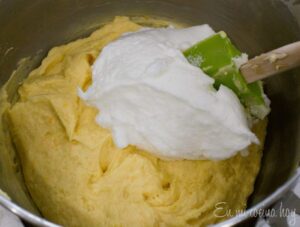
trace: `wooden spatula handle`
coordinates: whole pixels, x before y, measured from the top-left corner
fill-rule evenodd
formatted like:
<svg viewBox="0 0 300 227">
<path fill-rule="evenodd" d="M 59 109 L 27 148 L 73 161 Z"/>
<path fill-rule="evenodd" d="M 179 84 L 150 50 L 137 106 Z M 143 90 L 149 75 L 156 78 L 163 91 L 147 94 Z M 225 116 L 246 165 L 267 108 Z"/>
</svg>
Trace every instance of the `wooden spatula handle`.
<svg viewBox="0 0 300 227">
<path fill-rule="evenodd" d="M 259 80 L 261 80 L 267 77 L 295 68 L 300 66 L 300 41 L 293 43 L 256 57 L 250 60 L 246 63 L 242 65 L 240 69 L 247 82 L 250 83 Z"/>
</svg>

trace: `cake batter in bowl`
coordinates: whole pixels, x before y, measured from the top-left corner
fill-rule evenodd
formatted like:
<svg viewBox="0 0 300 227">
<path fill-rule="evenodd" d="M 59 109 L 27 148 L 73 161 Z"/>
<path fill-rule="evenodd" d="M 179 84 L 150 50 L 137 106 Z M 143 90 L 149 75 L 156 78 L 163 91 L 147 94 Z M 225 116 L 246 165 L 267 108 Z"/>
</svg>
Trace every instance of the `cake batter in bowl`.
<svg viewBox="0 0 300 227">
<path fill-rule="evenodd" d="M 119 15 L 131 16 L 136 22 L 146 23 L 137 17 L 147 15 L 152 18 L 158 18 L 188 25 L 208 23 L 218 30 L 225 30 L 241 50 L 248 52 L 252 56 L 300 39 L 298 25 L 285 4 L 278 1 L 253 1 L 249 3 L 235 1 L 214 3 L 207 1 L 198 1 L 186 3 L 179 1 L 136 1 L 134 5 L 128 1 L 62 1 L 55 3 L 48 1 L 27 3 L 20 1 L 4 1 L 0 11 L 0 16 L 4 18 L 0 23 L 3 23 L 0 41 L 3 46 L 1 54 L 1 80 L 3 84 L 7 81 L 13 70 L 17 68 L 15 75 L 7 87 L 8 98 L 11 104 L 20 99 L 16 95 L 16 85 L 26 77 L 30 71 L 38 66 L 50 48 L 75 40 L 81 37 L 85 37 L 102 25 L 112 20 L 114 16 Z M 296 88 L 299 83 L 296 71 L 283 76 L 275 77 L 266 81 L 267 93 L 272 102 L 272 112 L 269 119 L 269 125 L 261 172 L 258 178 L 254 192 L 248 206 L 267 206 L 282 196 L 286 190 L 292 186 L 296 178 L 294 174 L 299 158 L 298 126 L 299 106 L 299 92 Z M 36 182 L 28 177 L 26 185 L 30 187 L 31 197 L 26 189 L 18 162 L 18 158 L 12 149 L 7 152 L 3 153 L 0 160 L 1 166 L 0 188 L 7 192 L 15 203 L 33 213 L 39 215 L 31 199 L 32 196 L 43 214 L 49 212 L 47 216 L 54 217 L 61 213 L 59 209 L 60 205 L 57 201 L 52 201 L 57 208 L 52 210 L 42 203 L 53 196 L 51 190 L 47 190 L 48 195 L 40 188 L 34 188 Z M 68 175 L 64 176 L 55 168 L 47 175 L 63 182 L 56 185 L 62 185 L 68 182 L 67 178 L 76 175 L 77 169 L 71 168 L 68 173 L 68 165 L 64 165 L 61 171 Z M 31 115 L 35 108 L 25 107 L 25 111 L 15 111 L 26 114 L 20 117 L 6 116 L 10 119 L 2 121 L 2 126 L 6 127 L 7 122 L 14 122 L 16 135 L 21 126 L 17 121 L 27 114 Z M 22 217 L 29 221 L 41 224 L 40 219 L 27 213 L 14 209 Z M 23 171 L 27 169 L 24 177 L 39 175 L 33 168 L 27 168 L 23 163 Z M 34 163 L 27 159 L 28 166 L 41 165 L 37 168 L 43 170 L 43 164 L 35 156 Z M 229 223 L 236 223 L 248 218 L 246 213 L 241 217 L 236 218 Z M 40 84 L 29 91 L 38 92 L 43 83 L 52 82 L 41 80 Z M 162 188 L 168 188 L 168 179 L 161 178 Z M 122 24 L 116 31 L 120 32 L 128 26 L 135 26 Z M 247 183 L 243 182 L 234 186 L 239 194 L 240 186 Z M 9 202 L 2 200 L 3 205 L 13 208 Z M 34 141 L 27 141 L 28 147 L 34 147 Z M 109 139 L 101 146 L 111 146 Z M 35 144 L 40 148 L 49 146 L 45 144 Z M 71 212 L 63 214 L 68 218 L 75 212 Z M 26 88 L 20 98 L 26 98 Z M 91 210 L 95 204 L 87 204 Z M 247 167 L 243 170 L 244 163 L 240 170 L 248 171 Z M 38 122 L 38 118 L 34 120 L 33 125 Z M 59 163 L 60 158 L 52 161 Z M 35 199 L 38 195 L 45 198 Z M 107 167 L 103 163 L 103 172 Z M 98 176 L 94 176 L 91 181 L 95 180 Z M 43 136 L 38 131 L 36 135 Z M 10 146 L 3 142 L 3 146 Z M 66 192 L 60 191 L 62 196 Z M 113 210 L 113 203 L 106 203 L 111 205 Z M 193 225 L 193 218 L 189 221 Z M 172 224 L 183 225 L 178 222 Z M 10 134 L 2 136 L 15 136 Z M 77 203 L 69 197 L 70 201 Z M 67 194 L 62 198 L 68 198 Z M 266 199 L 264 203 L 258 203 Z M 74 191 L 81 189 L 77 187 Z M 55 174 L 62 177 L 55 177 Z M 31 181 L 33 185 L 27 183 Z"/>
</svg>

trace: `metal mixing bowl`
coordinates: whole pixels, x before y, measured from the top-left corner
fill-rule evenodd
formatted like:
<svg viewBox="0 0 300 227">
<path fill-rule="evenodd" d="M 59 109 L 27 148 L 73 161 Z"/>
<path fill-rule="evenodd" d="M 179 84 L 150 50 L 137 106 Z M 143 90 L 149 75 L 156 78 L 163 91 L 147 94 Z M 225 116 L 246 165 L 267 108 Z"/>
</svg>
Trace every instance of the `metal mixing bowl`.
<svg viewBox="0 0 300 227">
<path fill-rule="evenodd" d="M 111 20 L 115 15 L 142 16 L 148 15 L 190 25 L 208 23 L 216 30 L 225 30 L 239 48 L 253 56 L 292 42 L 299 40 L 300 36 L 299 22 L 300 12 L 297 8 L 297 1 L 261 0 L 137 0 L 63 0 L 56 1 L 49 0 L 0 0 L 0 85 L 4 84 L 9 78 L 12 72 L 17 68 L 17 80 L 22 80 L 33 68 L 37 66 L 50 48 L 87 35 L 106 22 Z M 296 169 L 298 165 L 300 152 L 300 101 L 300 70 L 295 70 L 282 75 L 276 76 L 265 81 L 266 91 L 272 102 L 272 112 L 269 119 L 269 125 L 263 160 L 262 167 L 255 186 L 255 190 L 249 202 L 250 209 L 255 209 L 267 207 L 282 197 L 294 184 L 297 179 Z M 13 153 L 5 154 L 0 149 L 0 188 L 7 192 L 13 203 L 0 196 L 0 203 L 27 221 L 34 224 L 49 226 L 54 225 L 39 217 L 39 213 L 32 202 L 24 184 L 18 164 L 18 157 Z M 246 213 L 222 223 L 225 227 L 240 223 L 250 217 L 249 209 Z M 17 88 L 10 88 L 10 95 L 14 96 Z"/>
</svg>

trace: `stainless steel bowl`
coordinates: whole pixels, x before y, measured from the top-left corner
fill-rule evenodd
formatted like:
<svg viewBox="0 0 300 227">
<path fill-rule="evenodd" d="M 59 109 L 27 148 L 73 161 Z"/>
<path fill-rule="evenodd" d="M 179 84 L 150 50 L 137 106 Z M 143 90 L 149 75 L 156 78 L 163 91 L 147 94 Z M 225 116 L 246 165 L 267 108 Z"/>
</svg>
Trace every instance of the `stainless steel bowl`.
<svg viewBox="0 0 300 227">
<path fill-rule="evenodd" d="M 0 85 L 4 84 L 9 78 L 12 72 L 17 68 L 17 79 L 22 80 L 33 68 L 37 66 L 50 48 L 87 35 L 106 22 L 112 19 L 115 15 L 146 16 L 158 17 L 190 25 L 208 23 L 216 30 L 225 30 L 240 49 L 248 53 L 252 56 L 300 39 L 300 7 L 295 0 L 288 1 L 272 0 L 191 0 L 187 1 L 181 0 L 63 0 L 56 1 L 49 0 L 0 0 Z M 266 91 L 272 102 L 272 112 L 269 119 L 268 133 L 263 158 L 262 167 L 255 186 L 255 190 L 249 201 L 249 208 L 248 212 L 222 223 L 225 227 L 240 223 L 249 218 L 251 210 L 267 207 L 282 197 L 295 183 L 299 175 L 295 171 L 299 163 L 300 149 L 300 69 L 281 75 L 276 76 L 265 81 Z M 25 220 L 33 224 L 48 226 L 54 225 L 39 217 L 38 211 L 31 200 L 23 181 L 17 157 L 13 152 L 7 154 L 0 150 L 0 188 L 7 192 L 11 198 L 12 203 L 0 195 L 0 203 Z M 16 88 L 9 88 L 11 97 L 16 93 Z"/>
</svg>

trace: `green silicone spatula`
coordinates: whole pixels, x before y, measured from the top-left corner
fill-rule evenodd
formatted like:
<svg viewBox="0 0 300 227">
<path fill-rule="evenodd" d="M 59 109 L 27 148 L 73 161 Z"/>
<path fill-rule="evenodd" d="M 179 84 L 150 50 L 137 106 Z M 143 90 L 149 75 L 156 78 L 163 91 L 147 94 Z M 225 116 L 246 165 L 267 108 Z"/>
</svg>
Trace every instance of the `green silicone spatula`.
<svg viewBox="0 0 300 227">
<path fill-rule="evenodd" d="M 262 119 L 268 114 L 270 110 L 264 97 L 262 82 L 259 80 L 300 65 L 300 42 L 289 45 L 252 59 L 240 67 L 240 70 L 236 65 L 236 61 L 242 54 L 231 42 L 230 40 L 224 32 L 220 32 L 196 44 L 184 52 L 185 56 L 191 64 L 201 68 L 205 73 L 215 79 L 215 84 L 216 90 L 222 84 L 233 90 L 239 98 L 241 102 L 250 113 L 253 116 L 257 118 Z"/>
</svg>

